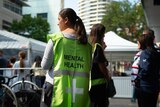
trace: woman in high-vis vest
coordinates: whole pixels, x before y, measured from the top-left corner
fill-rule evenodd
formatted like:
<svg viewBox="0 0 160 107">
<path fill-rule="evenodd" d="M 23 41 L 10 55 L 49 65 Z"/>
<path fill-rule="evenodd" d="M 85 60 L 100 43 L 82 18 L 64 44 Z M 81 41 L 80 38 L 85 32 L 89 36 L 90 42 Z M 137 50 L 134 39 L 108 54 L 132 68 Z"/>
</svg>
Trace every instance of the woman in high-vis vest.
<svg viewBox="0 0 160 107">
<path fill-rule="evenodd" d="M 93 61 L 91 72 L 91 83 L 90 96 L 92 103 L 92 107 L 108 107 L 109 103 L 107 96 L 106 89 L 106 84 L 110 77 L 109 76 L 109 72 L 107 68 L 106 67 L 106 63 L 108 66 L 108 62 L 105 57 L 104 52 L 104 42 L 103 40 L 105 32 L 105 27 L 101 24 L 96 24 L 92 27 L 89 39 L 91 44 L 93 47 Z"/>
<path fill-rule="evenodd" d="M 87 39 L 86 31 L 81 19 L 76 14 L 74 10 L 70 8 L 65 8 L 60 11 L 58 19 L 58 24 L 61 32 L 60 32 L 53 34 L 49 34 L 48 37 L 49 41 L 46 48 L 43 59 L 41 64 L 43 68 L 47 68 L 49 69 L 52 65 L 54 69 L 54 80 L 53 85 L 54 83 L 53 95 L 51 105 L 53 107 L 89 107 L 90 105 L 89 90 L 89 77 L 91 66 L 92 52 L 92 48 Z"/>
</svg>

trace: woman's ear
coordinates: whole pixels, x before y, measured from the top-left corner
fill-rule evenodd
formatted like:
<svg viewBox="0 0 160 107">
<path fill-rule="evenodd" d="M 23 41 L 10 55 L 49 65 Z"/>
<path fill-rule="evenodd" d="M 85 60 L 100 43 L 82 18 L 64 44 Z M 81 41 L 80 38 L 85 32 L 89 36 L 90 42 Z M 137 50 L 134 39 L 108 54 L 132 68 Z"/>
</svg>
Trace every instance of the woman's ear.
<svg viewBox="0 0 160 107">
<path fill-rule="evenodd" d="M 66 17 L 65 20 L 65 24 L 67 24 L 69 20 L 68 21 L 68 17 Z"/>
</svg>

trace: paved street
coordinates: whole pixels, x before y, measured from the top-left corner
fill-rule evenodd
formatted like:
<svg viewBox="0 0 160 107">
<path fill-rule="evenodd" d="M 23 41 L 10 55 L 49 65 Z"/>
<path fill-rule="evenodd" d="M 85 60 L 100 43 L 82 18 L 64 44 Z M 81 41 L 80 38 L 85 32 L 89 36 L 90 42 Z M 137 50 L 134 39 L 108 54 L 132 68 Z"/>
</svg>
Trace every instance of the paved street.
<svg viewBox="0 0 160 107">
<path fill-rule="evenodd" d="M 131 103 L 130 99 L 120 98 L 114 98 L 110 99 L 110 106 L 108 107 L 138 107 L 137 104 L 138 103 Z"/>
</svg>

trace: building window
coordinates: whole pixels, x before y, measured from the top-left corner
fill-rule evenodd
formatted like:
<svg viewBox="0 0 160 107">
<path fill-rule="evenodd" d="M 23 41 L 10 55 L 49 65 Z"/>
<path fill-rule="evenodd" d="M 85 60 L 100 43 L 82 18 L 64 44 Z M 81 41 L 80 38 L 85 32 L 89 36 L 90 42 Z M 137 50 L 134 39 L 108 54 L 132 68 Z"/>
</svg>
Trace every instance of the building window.
<svg viewBox="0 0 160 107">
<path fill-rule="evenodd" d="M 16 13 L 22 15 L 22 7 L 19 5 L 7 0 L 4 0 L 3 3 L 3 7 L 5 7 L 7 9 L 11 10 L 11 11 Z"/>
<path fill-rule="evenodd" d="M 5 20 L 3 20 L 2 23 L 2 29 L 8 30 L 11 26 L 11 23 Z"/>
<path fill-rule="evenodd" d="M 154 5 L 160 5 L 160 0 L 154 0 Z"/>
<path fill-rule="evenodd" d="M 37 17 L 41 17 L 42 19 L 47 20 L 48 14 L 46 13 L 39 13 L 38 12 Z"/>
</svg>

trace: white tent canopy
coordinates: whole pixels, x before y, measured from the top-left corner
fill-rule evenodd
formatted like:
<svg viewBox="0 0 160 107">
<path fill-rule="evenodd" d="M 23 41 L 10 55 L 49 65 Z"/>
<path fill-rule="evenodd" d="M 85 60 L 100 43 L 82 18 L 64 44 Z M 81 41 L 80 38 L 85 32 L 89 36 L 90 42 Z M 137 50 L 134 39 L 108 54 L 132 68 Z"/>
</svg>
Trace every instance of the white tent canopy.
<svg viewBox="0 0 160 107">
<path fill-rule="evenodd" d="M 105 49 L 105 55 L 109 62 L 110 62 L 109 66 L 109 70 L 113 72 L 114 71 L 118 71 L 122 72 L 126 71 L 125 67 L 124 66 L 125 63 L 130 64 L 132 63 L 134 57 L 138 50 L 138 45 L 127 40 L 122 38 L 113 32 L 111 31 L 110 31 L 106 33 L 104 39 L 105 44 L 106 42 L 107 47 Z"/>
<path fill-rule="evenodd" d="M 25 49 L 29 48 L 28 45 L 29 47 L 29 43 L 28 39 L 27 39 L 24 37 L 17 35 L 13 33 L 8 32 L 3 30 L 0 30 L 0 49 L 16 49 L 27 48 Z"/>
<path fill-rule="evenodd" d="M 104 39 L 105 44 L 106 42 L 107 48 L 106 47 L 105 51 L 138 51 L 138 47 L 137 44 L 134 43 L 122 38 L 112 31 L 110 31 L 106 33 Z"/>
<path fill-rule="evenodd" d="M 138 50 L 138 45 L 127 40 L 122 38 L 112 31 L 110 31 L 106 33 L 104 38 L 104 42 L 105 42 L 107 46 L 105 50 L 105 55 L 109 61 L 133 61 L 133 58 L 136 53 Z"/>
<path fill-rule="evenodd" d="M 4 30 L 0 30 L 0 49 L 7 50 L 6 54 L 12 55 L 14 55 L 10 53 L 14 53 L 15 55 L 15 51 L 26 50 L 28 54 L 28 59 L 31 60 L 29 59 L 33 57 L 30 55 L 35 54 L 32 56 L 38 55 L 42 56 L 44 52 L 46 45 L 46 43 L 33 39 L 24 37 L 10 32 Z M 10 52 L 11 51 L 13 52 Z"/>
</svg>

